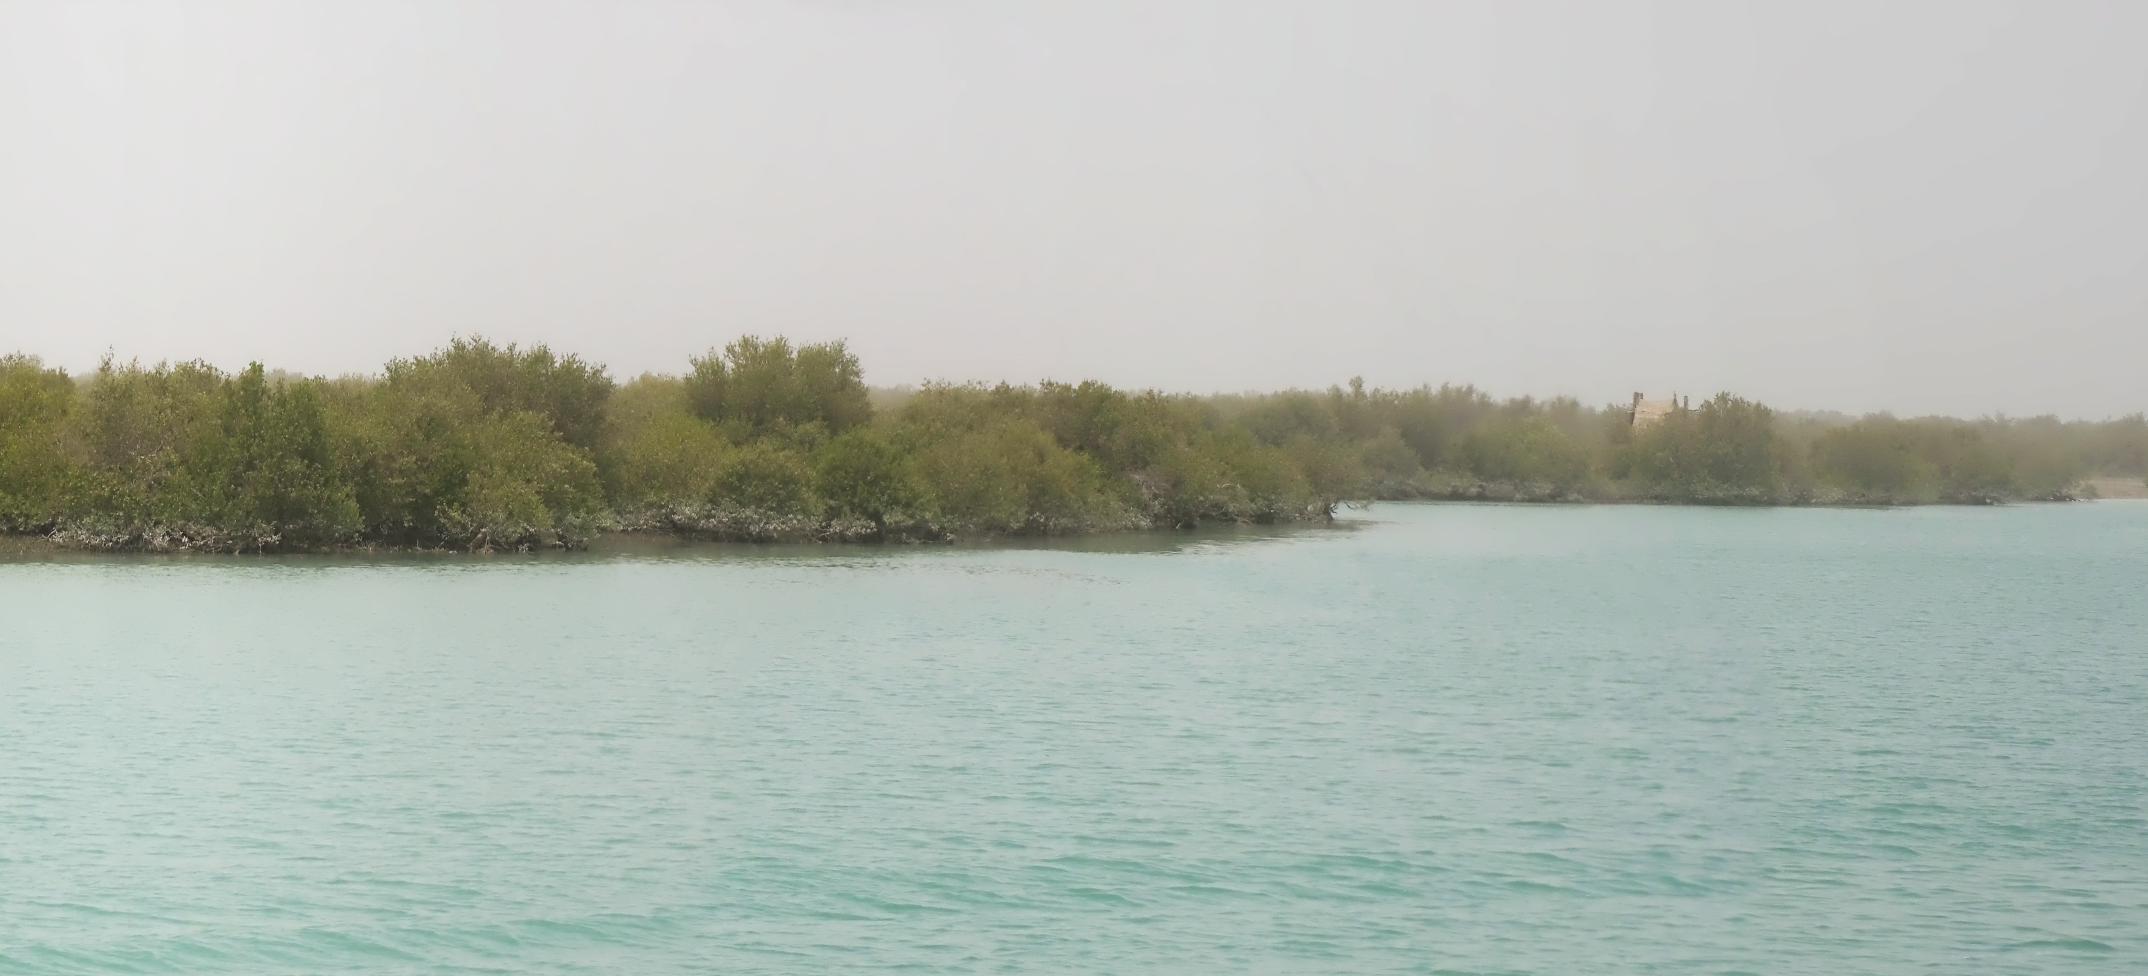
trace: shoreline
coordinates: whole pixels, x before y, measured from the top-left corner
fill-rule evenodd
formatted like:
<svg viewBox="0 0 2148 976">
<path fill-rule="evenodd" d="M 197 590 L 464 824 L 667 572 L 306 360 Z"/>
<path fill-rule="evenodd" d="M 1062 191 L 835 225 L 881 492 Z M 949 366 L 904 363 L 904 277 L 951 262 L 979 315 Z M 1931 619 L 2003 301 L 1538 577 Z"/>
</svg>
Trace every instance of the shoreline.
<svg viewBox="0 0 2148 976">
<path fill-rule="evenodd" d="M 2086 479 L 2083 484 L 2090 493 L 2090 497 L 2097 500 L 2131 500 L 2148 499 L 2148 480 L 2122 476 L 2099 476 Z"/>
<path fill-rule="evenodd" d="M 1332 526 L 1345 521 L 1330 516 L 1246 521 L 1217 520 L 1189 526 L 1114 524 L 1036 532 L 966 531 L 934 525 L 929 532 L 912 532 L 901 526 L 875 532 L 865 525 L 788 526 L 795 532 L 712 532 L 703 527 L 660 527 L 642 519 L 620 520 L 628 526 L 600 529 L 579 540 L 538 545 L 455 548 L 383 544 L 283 547 L 273 543 L 236 549 L 181 534 L 131 533 L 118 545 L 87 545 L 58 538 L 60 532 L 0 533 L 0 559 L 60 555 L 496 555 L 718 545 L 757 549 L 931 547 L 986 544 L 996 545 L 1075 546 L 1102 541 L 1161 540 L 1218 533 L 1265 532 Z M 2082 483 L 2082 491 L 2055 498 L 1917 502 L 1839 499 L 1758 502 L 1734 499 L 1720 501 L 1635 498 L 1602 498 L 1478 487 L 1470 492 L 1389 494 L 1337 502 L 1336 508 L 1361 509 L 1380 504 L 1501 505 L 1561 507 L 1606 506 L 1773 509 L 1873 510 L 1995 507 L 2105 501 L 2148 501 L 2148 486 L 2125 478 L 2098 478 Z M 2140 486 L 2138 491 L 2102 492 L 2102 481 Z"/>
</svg>

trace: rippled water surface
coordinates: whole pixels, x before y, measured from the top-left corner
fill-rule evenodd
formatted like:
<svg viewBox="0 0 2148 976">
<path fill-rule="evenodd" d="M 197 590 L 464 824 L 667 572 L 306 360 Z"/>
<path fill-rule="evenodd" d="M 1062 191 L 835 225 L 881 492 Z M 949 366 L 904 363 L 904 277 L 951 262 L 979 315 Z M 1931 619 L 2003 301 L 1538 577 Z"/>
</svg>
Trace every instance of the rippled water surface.
<svg viewBox="0 0 2148 976">
<path fill-rule="evenodd" d="M 1981 509 L 1833 511 L 1383 505 L 1343 528 L 1024 547 L 775 550 L 659 547 L 537 558 L 74 559 L 0 562 L 0 973 L 789 973 L 888 972 L 1217 973 L 2082 973 L 2148 970 L 2148 502 Z"/>
</svg>

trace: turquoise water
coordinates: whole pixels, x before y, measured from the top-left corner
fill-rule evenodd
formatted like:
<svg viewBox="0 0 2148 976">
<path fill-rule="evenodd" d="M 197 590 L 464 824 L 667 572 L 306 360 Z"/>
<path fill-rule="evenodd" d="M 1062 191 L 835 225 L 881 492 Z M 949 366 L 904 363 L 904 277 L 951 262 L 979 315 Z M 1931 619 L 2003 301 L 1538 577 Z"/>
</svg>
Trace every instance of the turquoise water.
<svg viewBox="0 0 2148 976">
<path fill-rule="evenodd" d="M 0 973 L 1821 973 L 2086 973 L 2148 970 L 2148 502 L 1866 512 L 1382 504 L 1339 528 L 1028 547 L 791 549 L 665 547 L 536 558 L 85 558 L 0 564 Z"/>
</svg>

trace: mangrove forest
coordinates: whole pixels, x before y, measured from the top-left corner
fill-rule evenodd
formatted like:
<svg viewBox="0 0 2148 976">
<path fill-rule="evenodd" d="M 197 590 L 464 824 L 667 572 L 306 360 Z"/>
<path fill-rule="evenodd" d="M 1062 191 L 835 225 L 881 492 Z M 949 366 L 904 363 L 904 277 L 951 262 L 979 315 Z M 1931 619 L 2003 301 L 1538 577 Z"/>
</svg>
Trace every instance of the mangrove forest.
<svg viewBox="0 0 2148 976">
<path fill-rule="evenodd" d="M 644 532 L 737 541 L 921 541 L 1329 519 L 1340 503 L 1383 499 L 1862 505 L 2068 500 L 2092 493 L 2089 479 L 2148 477 L 2148 425 L 2140 414 L 2101 422 L 1785 413 L 1725 392 L 1642 420 L 1624 403 L 1595 407 L 1569 399 L 1496 399 L 1470 385 L 1368 390 L 1360 381 L 1320 391 L 1201 396 L 1115 389 L 1097 382 L 871 388 L 847 346 L 747 337 L 688 361 L 682 373 L 620 380 L 580 357 L 470 337 L 366 376 L 300 377 L 253 367 L 231 374 L 199 361 L 149 366 L 107 358 L 94 373 L 75 377 L 24 355 L 0 357 L 0 533 L 40 536 L 61 547 L 146 551 L 292 551 L 361 548 L 507 550 L 580 546 L 602 531 Z"/>
</svg>

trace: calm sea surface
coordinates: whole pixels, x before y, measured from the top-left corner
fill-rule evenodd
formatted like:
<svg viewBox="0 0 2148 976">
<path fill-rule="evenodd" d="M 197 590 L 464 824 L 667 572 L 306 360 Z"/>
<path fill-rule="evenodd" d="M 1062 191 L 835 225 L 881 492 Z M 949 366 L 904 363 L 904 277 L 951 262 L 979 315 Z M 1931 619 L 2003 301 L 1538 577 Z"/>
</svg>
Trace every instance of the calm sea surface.
<svg viewBox="0 0 2148 976">
<path fill-rule="evenodd" d="M 0 973 L 1812 973 L 2148 973 L 2148 502 L 1986 508 L 1844 511 L 1380 505 L 1339 528 L 1008 547 L 766 549 L 663 546 L 569 556 L 474 558 L 91 558 L 0 562 Z"/>
</svg>

